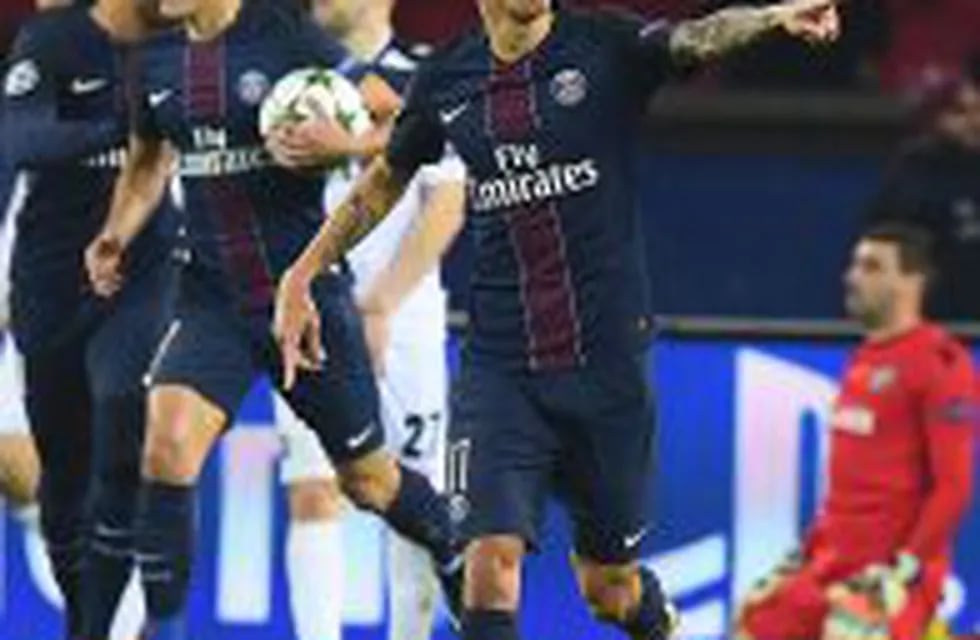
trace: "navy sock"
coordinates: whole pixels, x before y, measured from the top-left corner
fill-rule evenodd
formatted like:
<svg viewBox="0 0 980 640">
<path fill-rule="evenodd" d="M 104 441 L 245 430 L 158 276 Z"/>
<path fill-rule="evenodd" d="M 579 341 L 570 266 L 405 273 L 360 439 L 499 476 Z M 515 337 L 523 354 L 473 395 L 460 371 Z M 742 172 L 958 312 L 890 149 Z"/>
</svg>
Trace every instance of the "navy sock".
<svg viewBox="0 0 980 640">
<path fill-rule="evenodd" d="M 96 403 L 95 438 L 93 458 L 95 479 L 91 497 L 93 524 L 84 576 L 85 596 L 86 637 L 90 640 L 108 639 L 116 611 L 132 571 L 135 551 L 134 519 L 140 484 L 140 465 L 144 416 L 144 398 L 142 394 L 121 394 L 109 397 L 100 397 Z"/>
<path fill-rule="evenodd" d="M 84 577 L 85 587 L 86 637 L 90 640 L 102 640 L 108 638 L 116 611 L 123 592 L 128 582 L 133 567 L 134 537 L 130 522 L 126 527 L 114 527 L 109 521 L 95 522 Z"/>
<path fill-rule="evenodd" d="M 519 635 L 516 620 L 516 615 L 512 612 L 485 610 L 467 610 L 464 616 L 461 636 L 462 640 L 519 640 Z"/>
<path fill-rule="evenodd" d="M 85 540 L 83 536 L 71 541 L 59 542 L 47 541 L 46 547 L 52 566 L 52 573 L 63 595 L 65 607 L 65 633 L 67 638 L 74 638 L 80 635 L 84 629 L 84 611 L 82 595 L 82 575 L 85 550 Z"/>
<path fill-rule="evenodd" d="M 648 640 L 659 640 L 666 637 L 670 630 L 671 622 L 668 611 L 668 600 L 664 594 L 658 578 L 649 568 L 641 566 L 639 570 L 641 585 L 640 601 L 630 620 L 619 626 L 633 638 Z"/>
<path fill-rule="evenodd" d="M 424 476 L 400 464 L 401 480 L 398 492 L 394 500 L 385 513 L 381 514 L 388 524 L 399 533 L 427 550 L 438 565 L 443 568 L 451 566 L 459 555 L 456 543 L 455 529 L 450 516 L 448 503 L 443 496 L 439 495 Z"/>
<path fill-rule="evenodd" d="M 137 533 L 137 557 L 141 571 L 147 606 L 147 616 L 153 623 L 161 623 L 176 618 L 182 610 L 186 599 L 192 563 L 194 535 L 193 488 L 173 485 L 152 481 L 145 481 L 141 489 Z"/>
</svg>

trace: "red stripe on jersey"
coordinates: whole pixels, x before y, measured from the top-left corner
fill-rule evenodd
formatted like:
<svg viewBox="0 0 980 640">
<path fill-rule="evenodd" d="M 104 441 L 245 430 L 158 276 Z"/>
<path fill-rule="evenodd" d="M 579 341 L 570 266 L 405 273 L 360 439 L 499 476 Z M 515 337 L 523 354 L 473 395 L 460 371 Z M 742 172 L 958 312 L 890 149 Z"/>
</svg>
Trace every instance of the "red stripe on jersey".
<svg viewBox="0 0 980 640">
<path fill-rule="evenodd" d="M 551 369 L 572 367 L 579 363 L 581 354 L 581 342 L 579 326 L 559 218 L 553 204 L 536 209 L 530 208 L 512 211 L 507 216 L 512 242 L 515 248 L 521 271 L 522 300 L 525 311 L 525 327 L 530 343 L 529 355 L 532 369 Z"/>
<path fill-rule="evenodd" d="M 207 209 L 206 215 L 210 215 L 226 276 L 231 285 L 232 293 L 245 311 L 260 311 L 266 309 L 274 300 L 275 284 L 265 253 L 261 230 L 250 198 L 244 188 L 234 177 L 219 177 L 201 178 Z M 227 90 L 226 71 L 227 59 L 223 42 L 221 39 L 211 43 L 188 45 L 185 55 L 185 108 L 190 121 L 214 129 L 220 129 L 227 120 Z"/>
<path fill-rule="evenodd" d="M 505 214 L 519 271 L 529 367 L 533 370 L 567 368 L 582 363 L 581 324 L 578 317 L 577 303 L 566 253 L 564 234 L 556 202 L 514 208 Z M 485 126 L 496 145 L 533 145 L 535 131 L 541 127 L 532 65 L 529 59 L 514 66 L 495 66 L 489 81 Z M 532 172 L 532 166 L 521 169 Z"/>
</svg>

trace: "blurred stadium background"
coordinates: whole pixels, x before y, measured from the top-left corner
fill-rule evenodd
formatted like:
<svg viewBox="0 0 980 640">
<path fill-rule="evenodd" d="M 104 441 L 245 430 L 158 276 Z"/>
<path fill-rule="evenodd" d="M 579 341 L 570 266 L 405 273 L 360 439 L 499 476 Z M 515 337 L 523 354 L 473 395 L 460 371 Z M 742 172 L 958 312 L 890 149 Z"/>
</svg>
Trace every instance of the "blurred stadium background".
<svg viewBox="0 0 980 640">
<path fill-rule="evenodd" d="M 657 533 L 649 538 L 649 559 L 660 566 L 686 613 L 689 638 L 722 638 L 734 595 L 789 547 L 812 515 L 819 496 L 825 438 L 821 426 L 854 333 L 841 318 L 840 275 L 850 243 L 868 214 L 888 167 L 912 139 L 927 131 L 932 114 L 946 107 L 980 47 L 980 3 L 976 0 L 855 0 L 845 5 L 846 37 L 829 51 L 817 53 L 776 38 L 651 103 L 643 158 L 645 215 L 654 300 L 663 319 L 660 340 L 651 357 L 651 380 L 657 380 L 661 409 L 661 462 L 656 484 Z M 284 505 L 273 473 L 277 450 L 267 389 L 257 388 L 242 414 L 242 427 L 230 435 L 212 461 L 202 495 L 202 542 L 192 608 L 196 626 L 208 640 L 290 637 L 281 559 Z M 543 553 L 531 563 L 524 626 L 532 639 L 613 638 L 591 624 L 577 600 L 563 551 L 568 531 L 556 513 Z M 53 590 L 38 568 L 38 549 L 26 549 L 14 521 L 0 522 L 0 639 L 46 638 L 54 627 Z M 980 350 L 980 194 L 980 150 L 967 157 L 969 179 L 936 207 L 948 207 L 960 230 L 948 239 L 959 260 L 947 280 L 974 284 L 943 304 L 942 315 Z M 353 515 L 347 521 L 348 590 L 345 607 L 350 639 L 380 638 L 385 621 L 381 535 L 375 524 Z M 974 508 L 964 529 L 943 612 L 960 634 L 980 634 L 980 513 Z M 473 0 L 398 0 L 397 25 L 403 38 L 438 44 L 476 20 Z M 710 0 L 598 0 L 577 5 L 618 4 L 648 15 L 687 16 L 727 3 Z M 0 0 L 0 49 L 8 45 L 19 22 L 31 12 L 32 0 Z M 455 308 L 464 308 L 467 249 L 464 237 L 447 267 Z M 560 629 L 545 617 L 563 611 Z"/>
</svg>

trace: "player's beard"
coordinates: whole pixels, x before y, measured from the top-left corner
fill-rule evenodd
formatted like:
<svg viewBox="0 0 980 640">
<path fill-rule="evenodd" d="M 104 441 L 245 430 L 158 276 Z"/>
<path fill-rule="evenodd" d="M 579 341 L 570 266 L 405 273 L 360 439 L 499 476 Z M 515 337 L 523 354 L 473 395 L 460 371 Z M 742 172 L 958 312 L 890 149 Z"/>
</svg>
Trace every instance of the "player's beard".
<svg viewBox="0 0 980 640">
<path fill-rule="evenodd" d="M 866 330 L 877 330 L 886 324 L 892 307 L 889 300 L 882 296 L 875 300 L 873 295 L 863 294 L 853 287 L 848 287 L 845 296 L 845 307 L 849 316 L 859 323 Z"/>
</svg>

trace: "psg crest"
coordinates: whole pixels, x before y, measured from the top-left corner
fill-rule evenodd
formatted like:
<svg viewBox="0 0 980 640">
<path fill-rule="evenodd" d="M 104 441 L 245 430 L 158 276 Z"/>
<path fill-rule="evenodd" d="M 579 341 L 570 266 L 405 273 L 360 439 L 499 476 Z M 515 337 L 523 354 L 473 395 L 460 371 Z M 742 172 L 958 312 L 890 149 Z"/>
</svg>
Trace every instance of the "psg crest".
<svg viewBox="0 0 980 640">
<path fill-rule="evenodd" d="M 569 68 L 558 72 L 553 78 L 550 87 L 550 92 L 557 103 L 566 107 L 572 107 L 582 103 L 588 92 L 588 82 L 583 72 L 575 68 Z"/>
<path fill-rule="evenodd" d="M 238 95 L 242 102 L 250 106 L 255 106 L 261 103 L 263 99 L 270 89 L 271 84 L 269 78 L 262 72 L 255 70 L 249 70 L 242 74 L 239 79 L 238 86 Z"/>
</svg>

